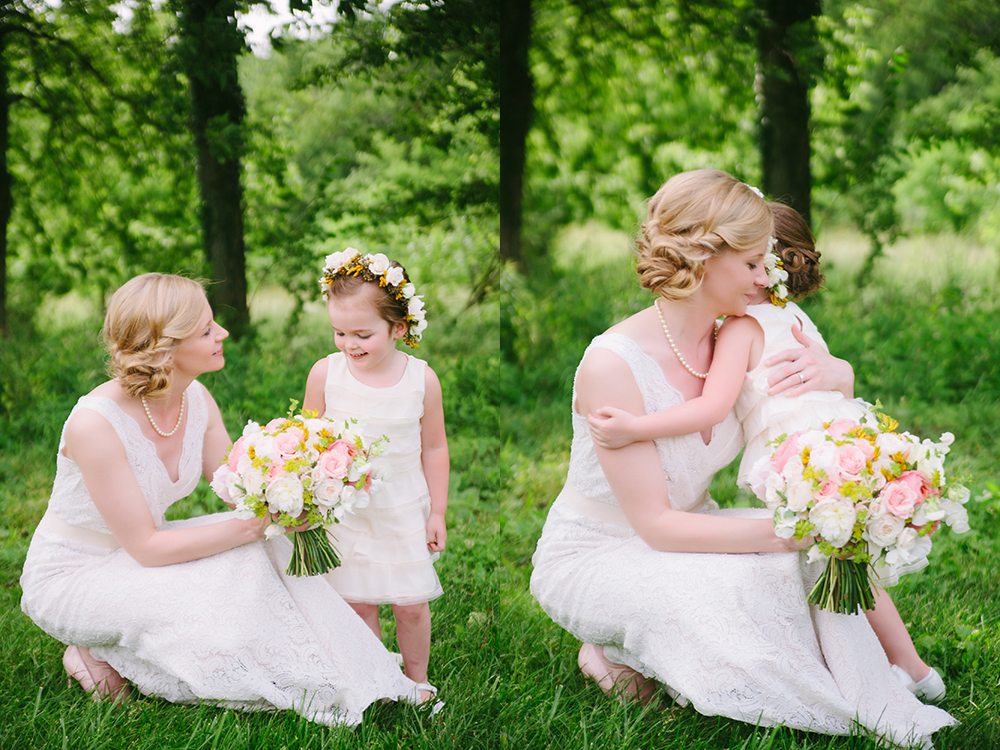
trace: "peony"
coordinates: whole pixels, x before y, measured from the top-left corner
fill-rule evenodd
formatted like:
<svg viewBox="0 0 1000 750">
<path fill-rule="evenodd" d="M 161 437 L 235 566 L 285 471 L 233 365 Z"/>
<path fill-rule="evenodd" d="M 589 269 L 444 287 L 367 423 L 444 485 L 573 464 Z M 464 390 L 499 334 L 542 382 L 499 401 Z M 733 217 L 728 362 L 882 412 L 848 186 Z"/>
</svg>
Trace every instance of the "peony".
<svg viewBox="0 0 1000 750">
<path fill-rule="evenodd" d="M 809 515 L 809 519 L 816 527 L 819 534 L 828 542 L 835 547 L 841 547 L 850 540 L 857 515 L 856 507 L 851 502 L 841 499 L 819 504 L 812 508 Z"/>
<path fill-rule="evenodd" d="M 241 437 L 234 444 L 230 450 L 226 460 L 226 464 L 231 472 L 236 472 L 240 460 L 247 451 L 247 442 L 245 438 Z"/>
<path fill-rule="evenodd" d="M 275 436 L 274 441 L 275 448 L 282 459 L 287 460 L 295 457 L 299 450 L 305 436 L 303 430 L 293 427 Z"/>
<path fill-rule="evenodd" d="M 294 517 L 302 513 L 304 504 L 302 483 L 295 475 L 285 474 L 273 480 L 268 486 L 265 492 L 265 497 L 272 512 L 282 512 Z"/>
</svg>

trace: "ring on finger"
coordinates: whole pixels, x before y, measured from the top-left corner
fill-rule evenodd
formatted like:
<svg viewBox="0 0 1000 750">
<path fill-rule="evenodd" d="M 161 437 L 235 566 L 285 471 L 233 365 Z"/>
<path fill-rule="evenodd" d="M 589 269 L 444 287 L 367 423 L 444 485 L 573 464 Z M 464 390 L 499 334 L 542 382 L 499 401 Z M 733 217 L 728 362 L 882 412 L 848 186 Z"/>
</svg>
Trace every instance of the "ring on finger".
<svg viewBox="0 0 1000 750">
<path fill-rule="evenodd" d="M 804 385 L 804 377 L 801 371 L 795 374 L 797 374 L 800 380 L 800 385 Z"/>
</svg>

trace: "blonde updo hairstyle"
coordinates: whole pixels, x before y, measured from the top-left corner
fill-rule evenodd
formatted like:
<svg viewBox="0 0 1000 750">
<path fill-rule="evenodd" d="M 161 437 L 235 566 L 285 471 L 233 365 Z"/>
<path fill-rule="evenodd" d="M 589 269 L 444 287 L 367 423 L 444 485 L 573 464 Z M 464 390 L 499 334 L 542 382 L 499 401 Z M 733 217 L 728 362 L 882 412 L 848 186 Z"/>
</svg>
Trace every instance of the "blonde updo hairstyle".
<svg viewBox="0 0 1000 750">
<path fill-rule="evenodd" d="M 751 188 L 727 173 L 717 170 L 703 169 L 678 174 L 666 182 L 649 201 L 647 219 L 642 225 L 636 248 L 636 269 L 643 287 L 671 301 L 683 300 L 695 292 L 705 276 L 705 260 L 730 251 L 745 251 L 765 243 L 773 230 L 773 218 L 765 200 Z"/>
<path fill-rule="evenodd" d="M 154 398 L 169 388 L 171 371 L 170 358 L 182 341 L 195 334 L 203 321 L 206 294 L 201 284 L 188 278 L 156 273 L 149 273 L 131 279 L 118 289 L 110 300 L 102 332 L 110 357 L 109 374 L 117 379 L 128 396 Z"/>
</svg>

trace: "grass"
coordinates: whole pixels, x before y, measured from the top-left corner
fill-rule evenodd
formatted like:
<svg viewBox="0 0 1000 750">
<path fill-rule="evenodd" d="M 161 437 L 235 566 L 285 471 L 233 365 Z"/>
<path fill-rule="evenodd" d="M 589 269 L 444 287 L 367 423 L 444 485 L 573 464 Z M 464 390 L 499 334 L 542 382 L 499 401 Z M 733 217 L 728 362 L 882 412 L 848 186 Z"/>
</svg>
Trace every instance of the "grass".
<svg viewBox="0 0 1000 750">
<path fill-rule="evenodd" d="M 868 736 L 836 737 L 702 716 L 663 697 L 648 708 L 608 700 L 577 672 L 575 639 L 548 619 L 529 594 L 530 560 L 549 505 L 562 486 L 569 457 L 569 383 L 588 339 L 645 303 L 624 265 L 625 249 L 574 267 L 572 246 L 562 265 L 575 270 L 518 291 L 514 304 L 517 362 L 497 362 L 489 337 L 495 311 L 433 329 L 421 350 L 445 381 L 453 469 L 448 548 L 437 565 L 446 593 L 432 604 L 433 638 L 430 678 L 448 705 L 433 720 L 404 705 L 373 705 L 357 729 L 321 727 L 290 714 L 249 714 L 208 706 L 180 706 L 140 696 L 119 709 L 91 702 L 64 680 L 60 644 L 45 635 L 20 612 L 18 579 L 31 531 L 44 509 L 52 478 L 58 427 L 87 378 L 65 375 L 72 368 L 100 377 L 89 331 L 44 331 L 26 348 L 3 344 L 25 364 L 8 370 L 22 387 L 6 386 L 0 451 L 0 748 L 26 748 L 280 748 L 611 749 L 692 748 L 696 750 L 873 750 L 882 746 Z M 811 308 L 837 354 L 851 352 L 862 394 L 881 397 L 887 409 L 920 434 L 950 429 L 958 436 L 949 469 L 966 476 L 977 495 L 970 505 L 971 532 L 961 536 L 944 531 L 937 537 L 929 568 L 905 578 L 892 593 L 924 658 L 943 671 L 949 690 L 943 706 L 962 723 L 934 736 L 938 750 L 1000 747 L 1000 607 L 996 571 L 1000 566 L 1000 434 L 1000 385 L 988 358 L 971 356 L 994 343 L 996 312 L 985 303 L 955 306 L 950 318 L 931 304 L 944 298 L 928 285 L 928 305 L 907 307 L 903 318 L 919 335 L 908 341 L 877 326 L 897 310 L 900 292 L 891 279 L 893 249 L 861 313 L 849 294 L 836 294 L 852 275 L 853 261 L 831 247 L 830 292 Z M 322 309 L 307 309 L 301 329 L 286 333 L 281 318 L 287 308 L 279 295 L 258 294 L 269 319 L 254 350 L 232 346 L 229 365 L 209 384 L 233 433 L 247 416 L 285 408 L 289 389 L 297 397 L 310 363 L 330 347 Z M 711 491 L 725 505 L 747 503 L 750 498 L 734 487 L 735 465 L 719 473 Z M 205 513 L 219 507 L 203 485 L 174 515 Z M 946 375 L 961 368 L 956 357 L 966 357 L 979 385 L 968 387 Z M 918 287 L 939 272 L 917 256 L 911 267 L 928 275 L 903 280 Z M 954 338 L 954 348 L 919 350 L 919 339 Z M 571 245 L 599 233 L 592 229 L 560 240 Z M 932 253 L 941 243 L 927 242 L 911 252 Z M 861 325 L 878 333 L 865 341 L 858 334 Z"/>
</svg>

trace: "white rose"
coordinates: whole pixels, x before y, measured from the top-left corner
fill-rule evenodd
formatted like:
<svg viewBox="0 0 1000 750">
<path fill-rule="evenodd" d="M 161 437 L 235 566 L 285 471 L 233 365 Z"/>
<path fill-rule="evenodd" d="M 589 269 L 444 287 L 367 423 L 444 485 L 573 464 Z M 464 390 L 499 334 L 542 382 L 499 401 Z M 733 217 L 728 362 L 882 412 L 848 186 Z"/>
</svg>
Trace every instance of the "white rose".
<svg viewBox="0 0 1000 750">
<path fill-rule="evenodd" d="M 814 496 L 809 482 L 803 480 L 790 485 L 787 490 L 786 495 L 786 502 L 789 509 L 795 512 L 802 512 L 807 509 Z"/>
<path fill-rule="evenodd" d="M 343 485 L 341 481 L 336 481 L 325 478 L 316 479 L 316 475 L 314 474 L 314 484 L 312 485 L 313 501 L 324 513 L 335 507 L 340 500 L 341 494 L 341 489 Z"/>
<path fill-rule="evenodd" d="M 866 538 L 881 547 L 886 547 L 893 543 L 904 528 L 905 524 L 902 520 L 890 514 L 877 516 L 869 519 L 866 525 Z"/>
<path fill-rule="evenodd" d="M 391 263 L 387 256 L 381 253 L 367 256 L 368 266 L 371 271 L 376 275 L 380 275 L 387 272 L 391 265 Z"/>
<path fill-rule="evenodd" d="M 815 469 L 822 471 L 829 478 L 835 481 L 839 480 L 840 474 L 836 458 L 837 445 L 831 441 L 824 441 L 811 450 L 808 460 L 808 464 Z"/>
<path fill-rule="evenodd" d="M 415 293 L 415 286 L 411 283 L 407 283 L 402 289 L 401 291 L 405 299 L 409 299 L 413 297 Z"/>
<path fill-rule="evenodd" d="M 809 519 L 816 527 L 819 534 L 834 547 L 840 548 L 850 540 L 856 518 L 856 509 L 852 502 L 845 499 L 838 499 L 814 506 L 810 512 Z"/>
<path fill-rule="evenodd" d="M 259 497 L 264 493 L 265 478 L 263 472 L 253 464 L 248 452 L 239 458 L 237 469 L 237 474 L 242 477 L 246 495 L 252 498 Z"/>
<path fill-rule="evenodd" d="M 299 515 L 303 509 L 303 489 L 301 481 L 297 477 L 290 475 L 282 475 L 273 480 L 266 490 L 265 496 L 272 511 L 280 511 L 294 517 Z"/>
<path fill-rule="evenodd" d="M 412 316 L 417 316 L 420 312 L 424 310 L 424 304 L 421 296 L 417 295 L 409 299 L 408 304 L 408 314 Z"/>
<path fill-rule="evenodd" d="M 402 268 L 398 267 L 391 267 L 386 273 L 386 282 L 393 286 L 398 286 L 403 283 L 405 276 Z"/>
<path fill-rule="evenodd" d="M 269 540 L 281 535 L 285 533 L 285 528 L 280 525 L 275 523 L 270 523 L 265 530 L 265 538 Z"/>
</svg>

